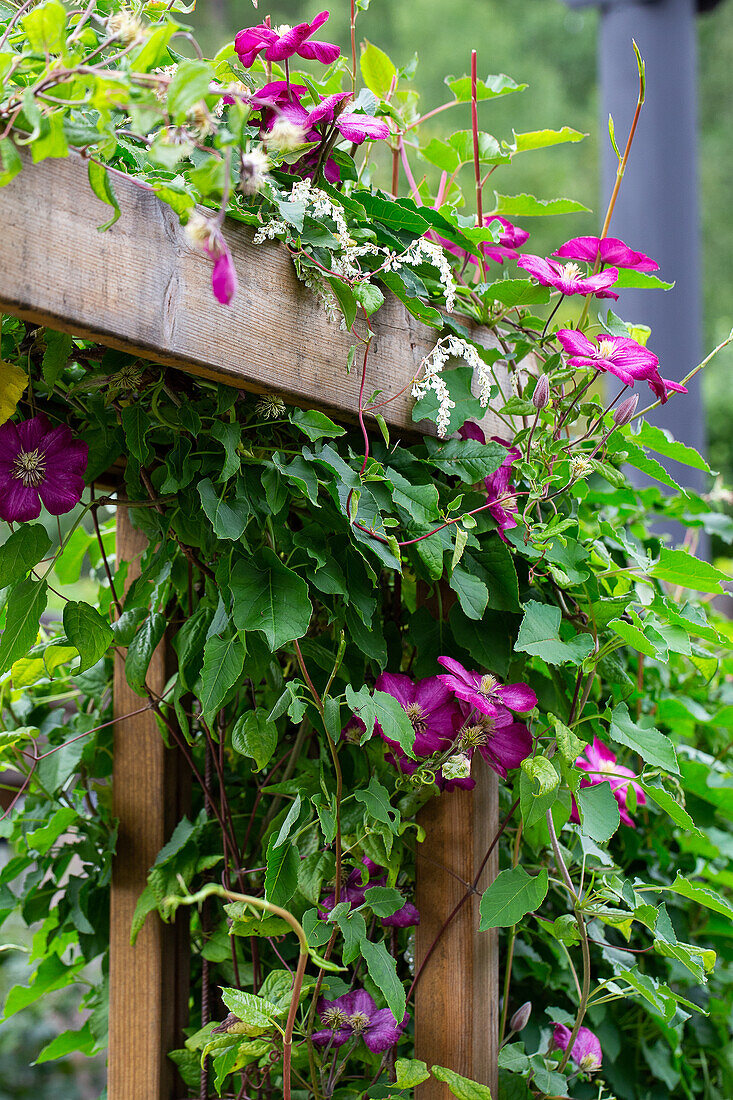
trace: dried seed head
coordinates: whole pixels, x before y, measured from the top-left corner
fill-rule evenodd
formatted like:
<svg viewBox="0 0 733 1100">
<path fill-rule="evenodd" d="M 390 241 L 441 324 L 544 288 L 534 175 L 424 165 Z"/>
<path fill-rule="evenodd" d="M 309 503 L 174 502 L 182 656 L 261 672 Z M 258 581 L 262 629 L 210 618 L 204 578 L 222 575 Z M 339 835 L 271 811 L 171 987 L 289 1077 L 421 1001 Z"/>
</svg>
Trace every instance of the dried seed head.
<svg viewBox="0 0 733 1100">
<path fill-rule="evenodd" d="M 124 8 L 110 15 L 107 24 L 107 30 L 110 36 L 121 40 L 124 45 L 130 45 L 144 38 L 144 26 L 137 16 Z"/>
<path fill-rule="evenodd" d="M 269 172 L 269 160 L 266 154 L 260 149 L 255 149 L 241 154 L 239 190 L 244 194 L 252 195 L 260 191 L 265 182 Z"/>
<path fill-rule="evenodd" d="M 538 379 L 531 399 L 533 404 L 538 411 L 543 409 L 549 404 L 550 396 L 549 380 L 546 375 L 542 374 Z"/>
<path fill-rule="evenodd" d="M 525 1028 L 529 1020 L 532 1010 L 532 1001 L 527 1001 L 515 1011 L 510 1020 L 509 1025 L 512 1032 L 519 1032 Z"/>
<path fill-rule="evenodd" d="M 578 454 L 571 457 L 570 465 L 572 478 L 576 480 L 586 476 L 593 468 L 593 464 L 588 458 L 583 455 Z"/>
<path fill-rule="evenodd" d="M 272 128 L 266 136 L 267 145 L 269 149 L 282 153 L 292 152 L 306 141 L 306 133 L 304 128 L 281 116 L 275 122 Z"/>
<path fill-rule="evenodd" d="M 633 395 L 624 400 L 614 413 L 614 421 L 617 427 L 627 424 L 632 418 L 635 412 L 638 402 L 638 395 Z"/>
<path fill-rule="evenodd" d="M 189 218 L 185 228 L 186 234 L 193 245 L 199 249 L 203 250 L 212 248 L 216 232 L 216 228 L 212 220 L 194 211 Z"/>
</svg>

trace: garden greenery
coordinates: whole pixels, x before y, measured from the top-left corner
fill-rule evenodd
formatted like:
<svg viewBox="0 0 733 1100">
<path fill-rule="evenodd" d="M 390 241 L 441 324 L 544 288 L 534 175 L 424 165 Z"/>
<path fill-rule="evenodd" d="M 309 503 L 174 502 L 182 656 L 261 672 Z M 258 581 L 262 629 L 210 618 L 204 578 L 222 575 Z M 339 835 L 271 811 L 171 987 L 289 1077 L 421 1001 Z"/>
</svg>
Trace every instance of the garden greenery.
<svg viewBox="0 0 733 1100">
<path fill-rule="evenodd" d="M 114 181 L 122 174 L 173 207 L 212 270 L 212 291 L 224 311 L 237 292 L 237 274 L 223 231 L 224 218 L 250 225 L 263 249 L 287 247 L 299 276 L 354 341 L 344 369 L 359 372 L 362 394 L 351 427 L 274 395 L 255 397 L 4 316 L 0 389 L 0 515 L 9 527 L 0 551 L 2 767 L 20 772 L 22 784 L 1 828 L 14 853 L 0 873 L 0 918 L 15 913 L 35 929 L 28 984 L 9 991 L 5 1020 L 56 988 L 79 983 L 86 1021 L 39 1051 L 39 1062 L 105 1048 L 106 985 L 88 970 L 108 949 L 109 880 L 117 833 L 111 810 L 111 684 L 114 661 L 194 775 L 192 805 L 153 865 L 130 931 L 134 939 L 150 914 L 190 906 L 193 974 L 186 1046 L 170 1053 L 191 1096 L 402 1097 L 432 1073 L 461 1100 L 490 1100 L 488 1087 L 413 1058 L 415 850 L 425 835 L 415 816 L 426 802 L 473 784 L 479 754 L 500 778 L 500 874 L 481 897 L 481 929 L 503 931 L 500 1097 L 727 1097 L 733 1090 L 730 1048 L 733 784 L 730 625 L 712 606 L 726 575 L 694 553 L 702 533 L 732 537 L 718 494 L 681 489 L 664 468 L 667 459 L 710 473 L 704 458 L 644 419 L 636 404 L 647 383 L 654 402 L 684 399 L 684 383 L 662 378 L 648 329 L 613 312 L 619 287 L 665 288 L 654 261 L 608 235 L 618 186 L 599 236 L 570 239 L 550 259 L 525 252 L 524 219 L 585 209 L 575 200 L 485 191 L 488 178 L 520 155 L 583 137 L 567 127 L 496 138 L 479 128 L 494 99 L 524 90 L 505 75 L 449 77 L 447 103 L 423 112 L 412 84 L 415 62 L 400 68 L 353 29 L 368 0 L 351 5 L 352 45 L 346 56 L 324 40 L 326 13 L 295 27 L 249 26 L 211 61 L 201 57 L 179 1 L 149 0 L 132 10 L 101 0 L 71 10 L 55 0 L 0 1 L 0 183 L 21 188 L 28 160 L 83 155 L 93 191 L 119 217 Z M 392 392 L 371 393 L 372 319 L 390 293 L 435 332 L 435 345 L 413 379 L 395 378 Z M 137 565 L 114 558 L 114 506 L 123 502 L 150 543 Z M 396 437 L 380 412 L 407 382 L 415 396 L 415 433 Z M 429 134 L 432 114 L 467 104 L 473 125 L 442 142 Z M 152 653 L 167 638 L 177 663 L 162 693 L 147 683 Z M 687 531 L 677 550 L 658 532 L 669 520 Z M 632 139 L 619 156 L 619 185 Z M 607 404 L 599 379 L 614 382 Z"/>
</svg>

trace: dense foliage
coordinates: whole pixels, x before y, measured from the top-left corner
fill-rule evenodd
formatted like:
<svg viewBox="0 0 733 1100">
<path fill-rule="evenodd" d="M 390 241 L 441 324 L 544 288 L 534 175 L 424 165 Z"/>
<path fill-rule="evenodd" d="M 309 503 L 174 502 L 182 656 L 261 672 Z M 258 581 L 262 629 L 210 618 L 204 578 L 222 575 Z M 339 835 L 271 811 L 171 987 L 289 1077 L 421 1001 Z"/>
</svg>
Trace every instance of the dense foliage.
<svg viewBox="0 0 733 1100">
<path fill-rule="evenodd" d="M 657 401 L 684 400 L 684 384 L 663 378 L 645 330 L 599 305 L 626 284 L 664 292 L 654 261 L 608 235 L 615 193 L 600 236 L 570 239 L 549 258 L 521 252 L 530 234 L 512 220 L 584 209 L 577 201 L 500 193 L 485 207 L 486 179 L 524 153 L 582 139 L 574 129 L 525 131 L 501 142 L 478 127 L 479 113 L 522 87 L 504 75 L 449 78 L 450 104 L 471 106 L 472 129 L 424 141 L 413 77 L 371 44 L 346 59 L 325 41 L 322 17 L 294 28 L 248 27 L 211 62 L 176 52 L 193 44 L 184 16 L 153 0 L 140 15 L 101 2 L 70 15 L 58 1 L 0 6 L 4 183 L 21 188 L 25 143 L 34 161 L 82 149 L 94 191 L 117 215 L 114 176 L 129 174 L 179 213 L 212 272 L 212 290 L 224 310 L 238 290 L 224 216 L 252 226 L 256 242 L 284 241 L 299 275 L 354 338 L 347 368 L 362 379 L 355 428 L 275 396 L 252 397 L 10 318 L 2 318 L 0 516 L 11 526 L 0 551 L 2 763 L 22 773 L 22 790 L 1 827 L 15 853 L 0 874 L 0 911 L 35 926 L 31 978 L 8 993 L 5 1020 L 62 986 L 84 985 L 85 1024 L 50 1041 L 40 1061 L 104 1049 L 106 1030 L 105 968 L 110 868 L 117 838 L 111 811 L 111 680 L 115 660 L 168 741 L 178 746 L 195 780 L 191 809 L 158 857 L 138 906 L 132 936 L 156 908 L 168 920 L 180 905 L 192 906 L 191 1027 L 184 1047 L 170 1053 L 192 1095 L 402 1096 L 432 1073 L 462 1100 L 489 1099 L 488 1087 L 412 1058 L 416 847 L 425 839 L 415 815 L 427 801 L 487 779 L 481 759 L 501 778 L 500 873 L 481 898 L 481 929 L 505 931 L 500 1097 L 726 1097 L 733 1073 L 729 1060 L 731 865 L 729 626 L 710 605 L 726 575 L 693 554 L 699 532 L 732 533 L 714 498 L 683 491 L 664 469 L 665 458 L 707 471 L 705 460 L 643 419 L 629 388 L 647 383 Z M 390 292 L 436 334 L 415 378 L 395 379 L 393 392 L 371 393 L 372 319 Z M 150 542 L 139 564 L 114 559 L 114 507 L 124 502 Z M 426 434 L 396 438 L 380 413 L 407 383 Z M 177 659 L 164 691 L 148 683 L 152 654 L 165 637 Z M 372 186 L 371 153 L 380 142 L 392 165 L 392 193 Z M 688 529 L 683 549 L 672 549 L 658 532 L 670 519 Z M 602 374 L 620 380 L 621 390 L 607 407 L 594 385 Z M 38 520 L 42 511 L 73 520 L 55 540 Z M 415 174 L 416 156 L 437 169 L 433 185 Z M 75 590 L 83 572 L 96 594 Z"/>
</svg>

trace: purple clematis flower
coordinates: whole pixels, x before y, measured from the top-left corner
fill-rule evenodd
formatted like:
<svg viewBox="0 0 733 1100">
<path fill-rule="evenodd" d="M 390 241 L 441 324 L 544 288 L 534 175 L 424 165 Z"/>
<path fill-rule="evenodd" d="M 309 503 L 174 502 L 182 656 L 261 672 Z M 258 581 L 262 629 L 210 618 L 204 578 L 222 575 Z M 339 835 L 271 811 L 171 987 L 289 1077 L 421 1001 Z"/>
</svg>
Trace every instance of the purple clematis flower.
<svg viewBox="0 0 733 1100">
<path fill-rule="evenodd" d="M 494 222 L 500 222 L 502 229 L 497 244 L 485 242 L 478 247 L 484 258 L 499 263 L 503 263 L 504 259 L 516 259 L 519 255 L 518 248 L 526 242 L 529 237 L 529 232 L 514 225 L 506 218 L 494 214 L 484 215 L 483 226 L 488 227 Z M 480 257 L 467 252 L 446 239 L 436 234 L 434 239 L 442 245 L 444 249 L 461 260 L 465 260 L 478 267 L 481 263 Z"/>
<path fill-rule="evenodd" d="M 612 267 L 593 275 L 584 274 L 576 262 L 564 264 L 535 255 L 528 254 L 520 257 L 517 265 L 524 269 L 539 283 L 556 289 L 566 296 L 578 294 L 585 295 L 593 294 L 599 297 L 618 299 L 618 295 L 609 289 L 618 279 L 618 270 Z"/>
<path fill-rule="evenodd" d="M 247 101 L 254 112 L 261 112 L 263 129 L 269 130 L 276 119 L 285 107 L 299 104 L 301 99 L 307 93 L 307 89 L 304 85 L 290 84 L 286 81 L 272 81 L 248 95 Z"/>
<path fill-rule="evenodd" d="M 474 707 L 463 703 L 466 719 L 461 731 L 461 743 L 469 753 L 476 749 L 492 769 L 503 778 L 507 777 L 508 771 L 518 767 L 532 751 L 532 736 L 526 724 L 516 721 L 508 710 L 501 708 L 496 715 L 477 715 Z"/>
<path fill-rule="evenodd" d="M 537 704 L 536 693 L 527 685 L 522 683 L 503 685 L 492 675 L 467 670 L 456 660 L 450 657 L 440 656 L 437 661 L 449 671 L 436 677 L 461 700 L 469 704 L 482 714 L 495 717 L 509 710 L 525 713 L 531 711 Z"/>
<path fill-rule="evenodd" d="M 599 259 L 601 264 L 624 268 L 644 273 L 648 273 L 659 269 L 659 264 L 644 254 L 631 249 L 620 239 L 608 237 L 604 238 L 584 236 L 567 241 L 552 256 L 568 260 L 583 261 L 593 266 Z"/>
<path fill-rule="evenodd" d="M 353 908 L 362 905 L 366 899 L 366 891 L 372 887 L 386 885 L 386 870 L 365 856 L 361 862 L 367 873 L 366 881 L 363 881 L 363 871 L 357 867 L 351 871 L 340 893 L 340 902 L 348 902 Z M 420 913 L 413 904 L 406 902 L 399 910 L 387 917 L 380 918 L 382 925 L 397 927 L 410 927 L 420 923 Z M 318 915 L 324 920 L 335 906 L 335 892 L 331 892 L 321 903 Z"/>
<path fill-rule="evenodd" d="M 586 1072 L 592 1072 L 599 1069 L 602 1063 L 602 1051 L 600 1043 L 596 1035 L 589 1029 L 585 1027 L 580 1027 L 573 1046 L 570 1057 L 575 1064 L 582 1070 Z M 566 1052 L 572 1035 L 571 1029 L 561 1024 L 555 1024 L 550 1049 L 559 1049 Z"/>
<path fill-rule="evenodd" d="M 593 743 L 585 748 L 584 752 L 577 759 L 574 765 L 589 774 L 580 781 L 581 788 L 608 782 L 619 807 L 620 816 L 623 823 L 633 828 L 634 823 L 627 810 L 628 786 L 632 786 L 636 794 L 637 805 L 644 805 L 647 797 L 640 785 L 632 780 L 635 774 L 630 768 L 618 763 L 616 755 L 595 736 Z M 577 807 L 574 801 L 570 820 L 577 824 L 579 820 Z"/>
<path fill-rule="evenodd" d="M 9 421 L 0 426 L 0 518 L 8 522 L 23 522 L 39 518 L 42 504 L 51 515 L 60 515 L 69 512 L 80 500 L 84 487 L 83 475 L 88 461 L 88 444 L 73 438 L 71 431 L 64 423 L 54 428 L 43 413 L 17 424 Z"/>
<path fill-rule="evenodd" d="M 658 356 L 631 338 L 600 334 L 596 340 L 591 340 L 580 331 L 571 329 L 562 329 L 555 333 L 564 350 L 569 355 L 568 364 L 575 368 L 588 367 L 613 374 L 627 385 L 633 385 L 636 380 L 648 380 L 658 372 Z"/>
<path fill-rule="evenodd" d="M 415 731 L 414 751 L 417 756 L 429 756 L 448 747 L 454 740 L 461 716 L 451 690 L 442 683 L 442 677 L 436 676 L 415 682 L 405 674 L 383 672 L 376 680 L 375 689 L 390 694 L 399 702 L 409 718 Z M 401 753 L 400 746 L 384 736 L 380 726 L 378 732 L 392 749 Z"/>
<path fill-rule="evenodd" d="M 322 134 L 315 128 L 321 124 L 334 124 L 342 137 L 356 144 L 362 144 L 365 140 L 384 139 L 389 136 L 389 129 L 385 121 L 367 115 L 346 110 L 347 101 L 351 99 L 350 93 L 337 93 L 323 99 L 309 110 L 298 101 L 284 102 L 281 107 L 281 114 L 286 118 L 306 131 L 308 140 L 320 140 Z"/>
<path fill-rule="evenodd" d="M 271 62 L 279 62 L 288 59 L 296 54 L 303 58 L 329 64 L 339 56 L 340 48 L 334 44 L 310 41 L 311 37 L 329 18 L 329 11 L 322 11 L 310 23 L 305 22 L 292 27 L 286 26 L 275 29 L 265 23 L 241 30 L 235 37 L 235 49 L 244 68 L 250 68 L 261 51 L 265 60 Z"/>
<path fill-rule="evenodd" d="M 663 404 L 669 399 L 670 394 L 674 392 L 681 393 L 688 393 L 687 387 L 668 379 L 663 379 L 657 372 L 646 379 L 658 400 Z"/>
<path fill-rule="evenodd" d="M 313 1034 L 312 1038 L 315 1045 L 339 1047 L 353 1038 L 361 1037 L 369 1050 L 375 1053 L 382 1053 L 397 1043 L 409 1019 L 407 1012 L 399 1025 L 388 1008 L 377 1010 L 372 998 L 365 990 L 361 989 L 346 994 L 332 1001 L 321 998 L 318 1003 L 318 1013 L 325 1028 Z"/>
</svg>

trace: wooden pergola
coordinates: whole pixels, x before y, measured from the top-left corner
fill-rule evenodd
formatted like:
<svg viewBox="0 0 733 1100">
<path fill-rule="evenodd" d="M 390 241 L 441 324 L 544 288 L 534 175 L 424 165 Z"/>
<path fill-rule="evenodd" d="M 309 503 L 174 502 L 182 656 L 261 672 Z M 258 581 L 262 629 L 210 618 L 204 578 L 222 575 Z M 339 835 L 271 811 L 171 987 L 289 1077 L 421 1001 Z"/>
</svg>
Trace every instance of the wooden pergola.
<svg viewBox="0 0 733 1100">
<path fill-rule="evenodd" d="M 96 228 L 109 217 L 109 209 L 90 193 L 84 159 L 75 156 L 28 166 L 10 185 L 0 189 L 3 259 L 0 269 L 0 311 L 133 353 L 147 360 L 249 391 L 275 393 L 291 403 L 320 408 L 353 420 L 358 406 L 358 373 L 344 370 L 352 336 L 328 319 L 319 302 L 299 283 L 286 250 L 277 244 L 254 246 L 247 228 L 228 222 L 224 230 L 241 283 L 233 305 L 224 308 L 211 297 L 210 261 L 192 248 L 174 213 L 131 179 L 114 178 L 122 218 L 105 233 Z M 188 805 L 187 781 L 175 751 L 165 748 L 152 711 L 145 711 L 115 726 L 113 802 L 120 829 L 112 881 L 108 1100 L 180 1100 L 173 1067 L 165 1052 L 179 1044 L 187 1013 L 189 990 L 187 926 L 183 916 L 172 926 L 150 916 L 133 947 L 130 943 L 131 918 L 151 865 Z M 495 847 L 468 904 L 463 904 L 434 949 L 415 992 L 416 1056 L 496 1088 L 499 990 L 497 932 L 478 934 L 478 897 L 497 873 L 498 853 Z M 417 967 L 447 918 L 465 895 L 499 825 L 497 776 L 484 766 L 474 791 L 458 791 L 430 802 L 420 816 L 428 837 L 417 853 L 417 903 L 422 919 L 415 938 Z M 368 386 L 390 395 L 407 384 L 435 340 L 435 333 L 414 319 L 391 295 L 375 316 Z M 117 560 L 139 558 L 146 542 L 121 507 L 117 509 Z M 382 410 L 391 428 L 413 433 L 409 390 Z M 114 710 L 121 717 L 140 707 L 118 662 L 114 685 Z M 171 654 L 164 639 L 151 664 L 148 681 L 153 691 L 162 691 L 171 667 Z M 432 1080 L 418 1087 L 419 1100 L 448 1100 L 448 1086 Z"/>
</svg>

